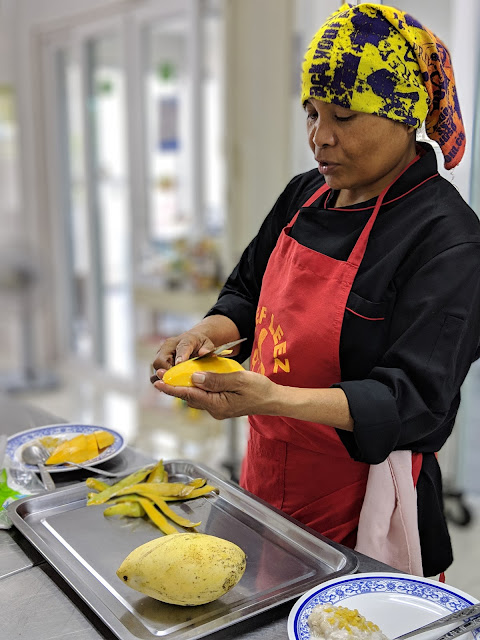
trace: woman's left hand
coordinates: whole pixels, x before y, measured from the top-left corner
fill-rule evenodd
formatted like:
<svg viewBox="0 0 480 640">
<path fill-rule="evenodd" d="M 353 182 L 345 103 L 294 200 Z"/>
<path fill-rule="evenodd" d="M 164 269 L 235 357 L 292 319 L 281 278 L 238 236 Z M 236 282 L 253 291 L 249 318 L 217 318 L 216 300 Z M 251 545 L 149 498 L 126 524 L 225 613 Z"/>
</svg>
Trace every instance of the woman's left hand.
<svg viewBox="0 0 480 640">
<path fill-rule="evenodd" d="M 248 371 L 241 372 L 225 373 L 198 372 L 192 375 L 192 382 L 196 385 L 192 387 L 177 387 L 169 385 L 160 380 L 153 384 L 156 388 L 168 395 L 180 398 L 193 408 L 205 410 L 215 419 L 222 419 L 256 414 L 265 415 L 272 415 L 272 409 L 275 405 L 274 398 L 275 392 L 278 386 L 263 375 Z"/>
</svg>

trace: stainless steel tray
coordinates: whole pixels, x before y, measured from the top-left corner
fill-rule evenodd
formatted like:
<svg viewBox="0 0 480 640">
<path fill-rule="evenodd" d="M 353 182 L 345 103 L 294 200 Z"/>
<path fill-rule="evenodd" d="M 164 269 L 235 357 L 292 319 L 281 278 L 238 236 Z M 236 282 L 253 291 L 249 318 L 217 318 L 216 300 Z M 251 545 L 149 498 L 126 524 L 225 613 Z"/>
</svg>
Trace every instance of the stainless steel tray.
<svg viewBox="0 0 480 640">
<path fill-rule="evenodd" d="M 9 506 L 9 515 L 14 524 L 114 633 L 122 640 L 150 640 L 156 638 L 183 640 L 195 640 L 296 598 L 312 587 L 328 579 L 354 572 L 359 564 L 354 553 L 312 533 L 206 467 L 188 461 L 176 460 L 164 463 L 171 479 L 184 482 L 203 476 L 221 492 L 189 501 L 170 504 L 177 512 L 193 521 L 201 521 L 198 531 L 227 539 L 239 545 L 247 554 L 247 568 L 240 582 L 229 592 L 215 602 L 195 607 L 183 607 L 165 604 L 132 590 L 117 577 L 115 572 L 125 557 L 136 547 L 161 535 L 157 527 L 142 519 L 104 518 L 103 513 L 105 506 L 86 506 L 87 486 L 83 483 L 49 493 L 19 500 Z"/>
</svg>

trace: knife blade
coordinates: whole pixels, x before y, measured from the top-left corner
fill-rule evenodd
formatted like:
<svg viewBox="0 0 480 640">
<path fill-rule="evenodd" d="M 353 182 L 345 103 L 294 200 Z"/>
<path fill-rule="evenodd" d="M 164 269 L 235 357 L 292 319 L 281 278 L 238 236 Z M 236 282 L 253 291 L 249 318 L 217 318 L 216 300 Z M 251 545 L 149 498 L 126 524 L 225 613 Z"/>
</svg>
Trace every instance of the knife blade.
<svg viewBox="0 0 480 640">
<path fill-rule="evenodd" d="M 464 624 L 472 625 L 464 631 L 458 632 L 452 636 L 448 636 L 449 633 L 453 633 L 465 625 L 461 625 L 455 629 L 440 638 L 437 640 L 448 640 L 455 637 L 461 633 L 465 633 L 469 629 L 473 627 L 474 623 L 480 626 L 480 618 L 476 617 L 480 615 L 480 602 L 478 604 L 461 609 L 453 613 L 447 615 L 433 622 L 396 637 L 392 640 L 406 640 L 406 639 L 425 632 L 442 627 L 460 620 L 467 620 L 473 616 L 473 619 Z"/>
<path fill-rule="evenodd" d="M 220 355 L 224 351 L 230 349 L 239 344 L 248 338 L 242 338 L 237 340 L 223 344 L 217 347 L 203 355 L 190 358 L 190 360 L 196 360 L 208 357 L 214 355 Z"/>
</svg>

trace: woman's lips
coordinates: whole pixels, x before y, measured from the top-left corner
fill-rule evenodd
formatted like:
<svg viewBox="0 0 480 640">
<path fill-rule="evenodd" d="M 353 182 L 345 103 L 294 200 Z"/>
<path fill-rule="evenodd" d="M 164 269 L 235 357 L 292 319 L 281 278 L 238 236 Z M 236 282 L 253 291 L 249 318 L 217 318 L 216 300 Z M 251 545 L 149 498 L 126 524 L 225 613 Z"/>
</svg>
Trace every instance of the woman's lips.
<svg viewBox="0 0 480 640">
<path fill-rule="evenodd" d="M 323 175 L 330 175 L 335 172 L 335 171 L 339 166 L 338 164 L 334 163 L 328 163 L 320 161 L 318 163 L 318 168 L 319 172 Z"/>
</svg>

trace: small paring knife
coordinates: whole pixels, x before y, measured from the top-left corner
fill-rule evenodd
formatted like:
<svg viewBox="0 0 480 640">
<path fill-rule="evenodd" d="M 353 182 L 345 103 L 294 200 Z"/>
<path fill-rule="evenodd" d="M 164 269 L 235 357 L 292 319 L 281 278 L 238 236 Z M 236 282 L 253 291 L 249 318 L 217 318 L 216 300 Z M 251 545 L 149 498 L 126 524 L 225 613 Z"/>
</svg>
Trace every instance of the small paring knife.
<svg viewBox="0 0 480 640">
<path fill-rule="evenodd" d="M 457 621 L 467 621 L 442 636 L 437 640 L 451 640 L 456 637 L 476 628 L 480 626 L 480 603 L 467 607 L 445 616 L 433 622 L 411 631 L 396 637 L 392 640 L 405 640 L 416 635 L 451 624 Z"/>
<path fill-rule="evenodd" d="M 222 354 L 223 351 L 229 350 L 247 339 L 248 338 L 243 338 L 221 345 L 217 347 L 203 355 L 194 357 L 189 360 L 196 360 L 208 357 L 213 355 L 217 356 Z M 229 354 L 224 354 L 227 355 Z"/>
</svg>

